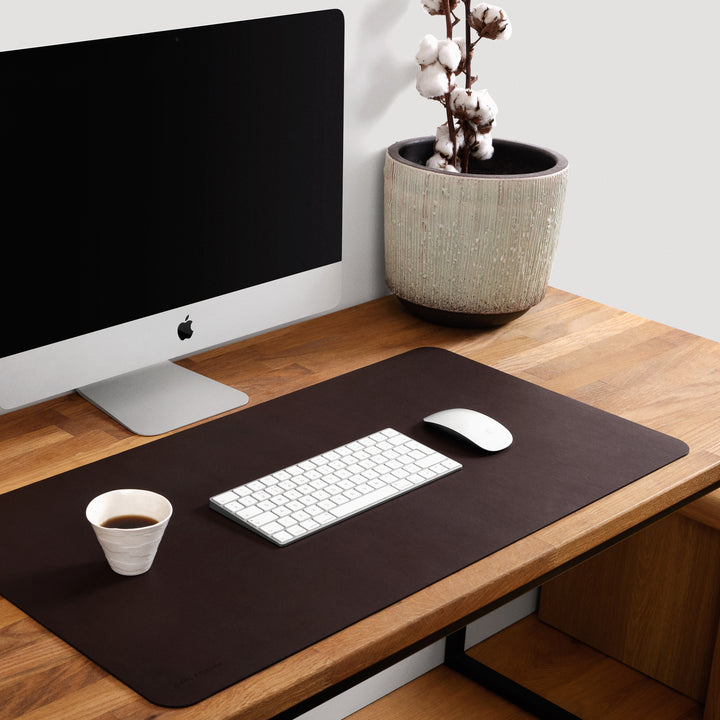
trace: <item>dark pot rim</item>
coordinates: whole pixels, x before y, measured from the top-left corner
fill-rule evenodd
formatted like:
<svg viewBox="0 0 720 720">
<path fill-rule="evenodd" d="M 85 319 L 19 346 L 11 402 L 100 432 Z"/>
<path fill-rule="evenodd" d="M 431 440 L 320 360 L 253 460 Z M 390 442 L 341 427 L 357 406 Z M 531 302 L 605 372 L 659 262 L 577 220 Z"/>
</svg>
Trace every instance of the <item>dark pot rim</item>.
<svg viewBox="0 0 720 720">
<path fill-rule="evenodd" d="M 470 169 L 469 173 L 453 173 L 426 167 L 425 160 L 432 155 L 432 148 L 435 138 L 430 136 L 400 140 L 388 148 L 387 153 L 396 161 L 429 172 L 439 173 L 449 177 L 515 178 L 531 178 L 552 175 L 565 170 L 568 166 L 568 160 L 562 155 L 552 150 L 529 144 L 509 140 L 493 139 L 494 154 L 491 159 L 482 161 L 471 159 Z"/>
</svg>

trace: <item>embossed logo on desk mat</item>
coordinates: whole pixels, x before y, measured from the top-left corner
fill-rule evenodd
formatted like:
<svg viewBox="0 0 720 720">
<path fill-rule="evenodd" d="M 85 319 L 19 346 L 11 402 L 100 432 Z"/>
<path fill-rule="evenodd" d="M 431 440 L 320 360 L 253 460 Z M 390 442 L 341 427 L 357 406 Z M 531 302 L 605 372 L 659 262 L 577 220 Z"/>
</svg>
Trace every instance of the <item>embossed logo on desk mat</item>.
<svg viewBox="0 0 720 720">
<path fill-rule="evenodd" d="M 153 703 L 174 707 L 193 704 L 444 577 L 684 455 L 688 447 L 680 441 L 443 350 L 422 348 L 0 496 L 0 591 L 9 600 Z M 462 462 L 465 469 L 281 549 L 209 509 L 208 497 L 386 426 L 392 426 Z M 89 499 L 108 489 L 133 486 L 156 490 L 171 499 L 175 512 L 151 571 L 139 577 L 121 577 L 110 571 L 83 515 Z M 423 416 L 448 407 L 472 407 L 496 418 L 513 431 L 514 443 L 507 451 L 484 457 L 459 441 L 423 426 Z"/>
</svg>

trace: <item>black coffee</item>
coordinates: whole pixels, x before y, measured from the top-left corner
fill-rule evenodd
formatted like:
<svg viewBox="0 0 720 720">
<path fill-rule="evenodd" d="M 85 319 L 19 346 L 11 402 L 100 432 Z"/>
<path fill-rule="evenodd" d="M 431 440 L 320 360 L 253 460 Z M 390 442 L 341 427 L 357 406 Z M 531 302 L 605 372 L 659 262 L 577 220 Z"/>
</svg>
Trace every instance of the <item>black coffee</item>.
<svg viewBox="0 0 720 720">
<path fill-rule="evenodd" d="M 123 515 L 119 516 L 113 517 L 102 523 L 102 527 L 108 528 L 127 529 L 133 529 L 150 526 L 159 522 L 155 519 L 147 516 L 137 515 Z"/>
</svg>

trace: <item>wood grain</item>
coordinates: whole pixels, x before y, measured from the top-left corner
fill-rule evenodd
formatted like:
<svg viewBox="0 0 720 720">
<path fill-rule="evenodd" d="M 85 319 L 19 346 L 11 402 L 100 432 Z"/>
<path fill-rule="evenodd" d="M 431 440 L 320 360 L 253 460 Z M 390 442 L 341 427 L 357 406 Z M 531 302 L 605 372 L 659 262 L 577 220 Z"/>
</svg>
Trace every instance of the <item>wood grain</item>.
<svg viewBox="0 0 720 720">
<path fill-rule="evenodd" d="M 444 666 L 440 666 L 366 707 L 349 716 L 348 720 L 442 720 L 529 720 L 534 720 L 534 716 L 518 708 Z"/>
<path fill-rule="evenodd" d="M 586 720 L 644 720 L 701 718 L 701 704 L 648 678 L 641 673 L 599 653 L 538 621 L 534 616 L 530 616 L 468 651 L 471 656 L 505 674 L 512 673 L 515 680 Z"/>
<path fill-rule="evenodd" d="M 542 620 L 655 679 L 701 702 L 705 701 L 720 613 L 720 533 L 704 524 L 698 523 L 679 513 L 657 523 L 544 585 L 542 589 L 539 614 Z"/>
<path fill-rule="evenodd" d="M 442 347 L 678 437 L 691 444 L 690 455 L 357 624 L 195 706 L 177 710 L 155 707 L 97 668 L 6 602 L 0 599 L 0 718 L 243 718 L 252 720 L 270 717 L 304 699 L 438 632 L 538 581 L 597 546 L 720 482 L 720 451 L 716 429 L 720 424 L 720 345 L 552 288 L 542 303 L 511 324 L 492 330 L 468 330 L 429 325 L 405 313 L 391 296 L 196 356 L 182 364 L 248 392 L 252 405 L 426 344 Z M 74 394 L 0 417 L 0 492 L 5 492 L 152 440 L 132 435 Z"/>
<path fill-rule="evenodd" d="M 710 673 L 705 701 L 703 720 L 720 720 L 720 627 L 718 627 Z"/>
<path fill-rule="evenodd" d="M 516 679 L 542 696 L 587 720 L 701 720 L 702 705 L 650 679 L 638 672 L 552 629 L 531 616 L 468 650 L 471 656 Z M 350 716 L 349 720 L 479 720 L 530 720 L 534 717 L 444 666 L 440 666 Z"/>
</svg>

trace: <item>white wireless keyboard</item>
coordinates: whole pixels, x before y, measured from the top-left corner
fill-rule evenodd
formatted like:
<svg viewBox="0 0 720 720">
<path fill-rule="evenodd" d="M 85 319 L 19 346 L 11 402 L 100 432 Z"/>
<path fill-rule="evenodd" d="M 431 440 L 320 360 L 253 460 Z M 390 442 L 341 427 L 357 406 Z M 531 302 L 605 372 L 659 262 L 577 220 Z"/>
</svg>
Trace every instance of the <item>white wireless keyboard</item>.
<svg viewBox="0 0 720 720">
<path fill-rule="evenodd" d="M 210 507 L 279 545 L 286 545 L 344 519 L 460 469 L 461 464 L 393 429 L 385 429 L 237 487 L 210 498 Z"/>
</svg>

